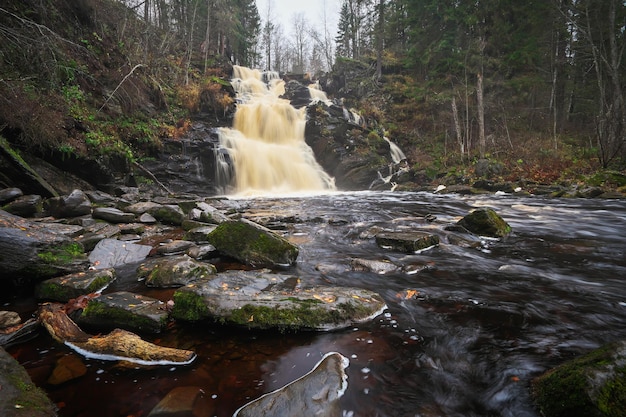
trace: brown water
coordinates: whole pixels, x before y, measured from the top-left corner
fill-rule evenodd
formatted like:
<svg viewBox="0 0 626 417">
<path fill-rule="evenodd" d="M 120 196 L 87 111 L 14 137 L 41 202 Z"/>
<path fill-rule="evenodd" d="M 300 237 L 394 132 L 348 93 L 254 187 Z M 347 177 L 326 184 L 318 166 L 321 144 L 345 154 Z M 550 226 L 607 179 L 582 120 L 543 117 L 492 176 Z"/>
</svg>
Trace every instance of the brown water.
<svg viewBox="0 0 626 417">
<path fill-rule="evenodd" d="M 199 386 L 204 392 L 197 409 L 202 416 L 229 416 L 244 403 L 304 375 L 326 352 L 337 351 L 350 359 L 348 388 L 341 402 L 344 416 L 539 416 L 528 393 L 530 380 L 545 370 L 603 344 L 626 337 L 626 202 L 574 199 L 555 200 L 501 196 L 470 197 L 424 193 L 363 193 L 274 199 L 264 198 L 232 200 L 228 203 L 245 216 L 273 227 L 297 244 L 301 250 L 297 266 L 277 272 L 298 275 L 304 285 L 350 285 L 377 291 L 387 301 L 388 311 L 370 323 L 331 333 L 281 334 L 220 327 L 216 325 L 173 325 L 170 331 L 154 340 L 160 344 L 196 350 L 198 358 L 191 366 L 148 369 L 122 369 L 114 363 L 85 359 L 88 374 L 56 388 L 45 383 L 57 358 L 73 353 L 43 333 L 32 342 L 8 350 L 26 367 L 36 383 L 43 386 L 60 408 L 60 416 L 145 416 L 173 387 Z M 511 225 L 515 232 L 504 241 L 485 240 L 479 248 L 468 248 L 450 244 L 443 225 L 454 222 L 474 207 L 493 206 Z M 440 246 L 418 254 L 403 254 L 378 248 L 366 232 L 373 226 L 394 230 L 424 228 L 442 236 Z M 389 259 L 418 273 L 396 272 L 384 275 L 350 269 L 352 258 Z M 108 290 L 143 288 L 132 279 L 132 268 L 120 271 L 120 281 Z M 19 299 L 4 307 L 25 312 L 34 310 L 33 300 Z M 147 294 L 167 301 L 172 291 L 143 291 Z M 438 217 L 433 223 L 423 219 L 427 213 Z"/>
</svg>

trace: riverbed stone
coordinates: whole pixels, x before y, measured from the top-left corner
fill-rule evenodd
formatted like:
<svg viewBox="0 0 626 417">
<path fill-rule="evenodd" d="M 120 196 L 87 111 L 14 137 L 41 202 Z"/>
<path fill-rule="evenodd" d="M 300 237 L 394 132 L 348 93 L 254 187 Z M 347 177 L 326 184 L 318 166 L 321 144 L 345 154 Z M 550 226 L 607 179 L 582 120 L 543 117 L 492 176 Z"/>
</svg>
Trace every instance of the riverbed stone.
<svg viewBox="0 0 626 417">
<path fill-rule="evenodd" d="M 20 188 L 14 187 L 10 187 L 12 188 L 5 188 L 1 190 L 0 191 L 0 204 L 6 204 L 15 199 L 22 196 L 23 194 L 22 190 Z"/>
<path fill-rule="evenodd" d="M 377 294 L 364 289 L 345 287 L 322 287 L 300 288 L 300 281 L 298 277 L 271 273 L 264 271 L 228 271 L 207 279 L 203 279 L 180 288 L 174 294 L 174 307 L 172 313 L 174 318 L 190 321 L 210 320 L 244 327 L 261 329 L 296 330 L 333 330 L 347 327 L 360 322 L 368 321 L 382 312 L 386 307 L 382 298 Z"/>
<path fill-rule="evenodd" d="M 111 329 L 117 327 L 134 331 L 158 333 L 164 329 L 168 320 L 168 312 L 164 303 L 157 299 L 125 291 L 103 294 L 97 298 L 91 299 L 78 319 L 78 323 Z"/>
<path fill-rule="evenodd" d="M 49 198 L 44 203 L 44 210 L 50 215 L 56 218 L 63 218 L 76 217 L 91 214 L 92 208 L 91 202 L 86 194 L 82 190 L 74 189 L 69 195 Z"/>
<path fill-rule="evenodd" d="M 35 294 L 38 299 L 50 300 L 66 302 L 74 298 L 103 290 L 105 288 L 116 279 L 116 274 L 115 269 L 111 268 L 104 269 L 88 270 L 46 280 L 38 284 L 35 289 Z"/>
<path fill-rule="evenodd" d="M 265 266 L 285 266 L 295 264 L 299 252 L 298 248 L 279 235 L 262 226 L 245 219 L 241 219 L 234 221 L 222 222 L 214 231 L 207 235 L 208 242 L 215 246 L 220 253 L 238 260 L 244 264 L 256 267 Z"/>
<path fill-rule="evenodd" d="M 81 358 L 73 354 L 69 354 L 64 356 L 63 356 L 56 361 L 55 366 L 51 374 L 48 378 L 47 383 L 53 385 L 59 385 L 64 383 L 84 376 L 87 372 L 87 368 Z"/>
<path fill-rule="evenodd" d="M 439 236 L 420 231 L 389 231 L 387 232 L 382 232 L 377 234 L 375 238 L 377 245 L 384 248 L 407 253 L 413 253 L 439 244 Z"/>
<path fill-rule="evenodd" d="M 125 212 L 116 208 L 110 207 L 97 207 L 93 209 L 92 217 L 104 220 L 108 222 L 115 223 L 130 223 L 135 221 L 135 216 L 133 213 Z"/>
<path fill-rule="evenodd" d="M 12 214 L 23 217 L 35 217 L 43 212 L 43 198 L 39 195 L 34 195 L 24 195 L 19 197 L 2 207 L 2 209 Z"/>
<path fill-rule="evenodd" d="M 29 318 L 26 322 L 0 329 L 0 346 L 8 346 L 26 341 L 36 336 L 40 326 L 38 321 L 33 318 Z"/>
<path fill-rule="evenodd" d="M 626 341 L 619 341 L 602 347 L 580 357 L 567 362 L 549 371 L 533 380 L 532 384 L 534 396 L 543 416 L 548 417 L 587 417 L 624 416 L 626 408 Z"/>
<path fill-rule="evenodd" d="M 203 394 L 203 390 L 199 387 L 195 386 L 184 386 L 180 387 L 176 387 L 169 392 L 151 411 L 148 415 L 148 417 L 192 416 L 197 399 Z"/>
<path fill-rule="evenodd" d="M 195 245 L 195 243 L 187 240 L 173 240 L 171 241 L 162 243 L 157 247 L 156 252 L 158 255 L 169 256 L 181 254 L 186 252 Z"/>
<path fill-rule="evenodd" d="M 492 208 L 479 208 L 466 215 L 456 223 L 471 232 L 478 235 L 490 237 L 504 237 L 510 234 L 512 229 L 508 223 L 498 214 Z"/>
<path fill-rule="evenodd" d="M 0 388 L 0 414 L 4 417 L 52 417 L 57 416 L 56 407 L 41 389 L 35 386 L 24 368 L 8 353 L 4 349 L 0 347 Z"/>
<path fill-rule="evenodd" d="M 13 311 L 0 311 L 0 329 L 4 329 L 8 327 L 19 325 L 22 321 L 20 316 L 17 312 Z"/>
<path fill-rule="evenodd" d="M 166 224 L 175 225 L 181 225 L 184 219 L 185 219 L 185 215 L 181 208 L 177 205 L 171 205 L 161 205 L 150 208 L 147 212 L 159 221 Z"/>
<path fill-rule="evenodd" d="M 338 401 L 347 388 L 348 383 L 345 371 L 349 364 L 349 360 L 338 352 L 332 352 L 325 355 L 319 363 L 308 374 L 273 392 L 266 394 L 236 410 L 233 417 L 268 417 L 273 416 L 290 417 L 313 416 L 324 416 L 328 417 L 341 415 L 341 410 Z"/>
<path fill-rule="evenodd" d="M 144 245 L 121 241 L 116 239 L 104 239 L 98 242 L 98 243 L 89 256 L 89 260 L 96 269 L 102 269 L 124 265 L 125 264 L 141 262 L 146 258 L 152 249 L 152 246 Z"/>
<path fill-rule="evenodd" d="M 162 288 L 179 287 L 185 285 L 200 279 L 208 277 L 216 273 L 216 268 L 211 264 L 197 261 L 186 255 L 150 260 L 141 264 L 137 269 L 137 278 L 145 280 L 145 286 Z"/>
</svg>

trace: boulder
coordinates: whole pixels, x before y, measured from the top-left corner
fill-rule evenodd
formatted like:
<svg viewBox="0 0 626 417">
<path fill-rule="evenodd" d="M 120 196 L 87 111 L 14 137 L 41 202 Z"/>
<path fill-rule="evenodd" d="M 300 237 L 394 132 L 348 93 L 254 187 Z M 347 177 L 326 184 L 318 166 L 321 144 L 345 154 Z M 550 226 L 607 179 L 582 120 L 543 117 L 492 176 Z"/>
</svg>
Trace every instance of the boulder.
<svg viewBox="0 0 626 417">
<path fill-rule="evenodd" d="M 185 214 L 179 206 L 175 205 L 161 205 L 150 208 L 147 213 L 153 216 L 156 220 L 166 224 L 177 225 L 181 225 L 185 218 Z"/>
<path fill-rule="evenodd" d="M 104 239 L 100 240 L 89 256 L 89 261 L 93 264 L 96 269 L 105 269 L 131 263 L 137 263 L 143 261 L 148 255 L 153 248 L 147 245 L 143 245 L 125 242 L 115 239 Z"/>
<path fill-rule="evenodd" d="M 205 278 L 216 273 L 216 269 L 212 264 L 196 261 L 185 255 L 166 258 L 155 259 L 141 264 L 137 269 L 137 276 L 139 280 L 144 279 L 146 286 L 164 288 L 184 286 L 199 279 Z"/>
<path fill-rule="evenodd" d="M 275 391 L 268 393 L 236 410 L 233 417 L 268 417 L 272 416 L 291 417 L 311 416 L 332 417 L 341 415 L 341 410 L 338 403 L 339 398 L 343 395 L 348 385 L 345 370 L 349 364 L 349 360 L 338 352 L 332 352 L 325 355 L 319 363 L 308 374 Z"/>
<path fill-rule="evenodd" d="M 229 271 L 208 279 L 201 280 L 178 289 L 174 294 L 174 306 L 172 314 L 175 318 L 188 321 L 211 320 L 251 328 L 288 330 L 333 330 L 347 327 L 356 323 L 368 321 L 380 314 L 387 306 L 378 294 L 363 289 L 346 287 L 315 287 L 303 289 L 299 287 L 300 280 L 296 277 L 269 273 L 264 271 Z"/>
<path fill-rule="evenodd" d="M 504 237 L 511 233 L 511 228 L 509 224 L 491 208 L 479 208 L 470 213 L 456 223 L 471 232 L 478 235 L 490 237 Z"/>
<path fill-rule="evenodd" d="M 56 218 L 63 218 L 76 217 L 91 214 L 92 207 L 91 202 L 86 193 L 80 190 L 74 190 L 67 196 L 54 197 L 47 199 L 44 203 L 44 210 L 50 215 Z"/>
<path fill-rule="evenodd" d="M 556 368 L 549 371 L 533 380 L 532 384 L 534 396 L 542 415 L 546 417 L 583 417 L 624 416 L 626 408 L 626 341 L 621 341 L 605 346 L 576 359 L 567 362 Z"/>
<path fill-rule="evenodd" d="M 162 243 L 157 247 L 156 252 L 159 255 L 167 256 L 176 255 L 180 254 L 185 253 L 193 247 L 196 243 L 186 240 L 174 240 Z"/>
<path fill-rule="evenodd" d="M 33 282 L 86 269 L 88 265 L 84 255 L 82 246 L 65 235 L 48 231 L 44 225 L 32 222 L 0 210 L 0 280 L 20 278 L 21 282 Z"/>
<path fill-rule="evenodd" d="M 0 347 L 0 388 L 0 414 L 4 417 L 52 417 L 57 416 L 56 407 L 41 389 L 35 386 L 24 368 L 8 353 L 4 349 Z"/>
<path fill-rule="evenodd" d="M 6 211 L 12 214 L 23 217 L 35 217 L 43 212 L 43 198 L 39 195 L 26 195 L 19 197 L 2 207 Z"/>
<path fill-rule="evenodd" d="M 404 232 L 382 232 L 375 235 L 376 242 L 379 247 L 407 253 L 413 253 L 439 244 L 439 237 L 430 233 L 418 231 L 408 231 Z"/>
<path fill-rule="evenodd" d="M 90 270 L 67 275 L 46 280 L 38 284 L 35 289 L 35 294 L 38 299 L 66 302 L 79 296 L 101 291 L 116 279 L 116 274 L 114 268 L 106 268 L 108 269 Z"/>
<path fill-rule="evenodd" d="M 6 204 L 10 202 L 23 195 L 23 193 L 21 189 L 16 187 L 10 187 L 12 188 L 7 188 L 0 190 L 0 204 Z"/>
<path fill-rule="evenodd" d="M 77 320 L 80 325 L 89 325 L 101 328 L 111 329 L 117 327 L 141 332 L 160 333 L 167 324 L 169 316 L 165 303 L 153 298 L 123 291 L 105 294 L 90 300 Z"/>
<path fill-rule="evenodd" d="M 212 232 L 207 235 L 207 240 L 222 254 L 234 258 L 247 265 L 254 266 L 283 266 L 295 264 L 299 252 L 298 248 L 280 236 L 265 227 L 244 219 L 223 222 Z"/>
</svg>

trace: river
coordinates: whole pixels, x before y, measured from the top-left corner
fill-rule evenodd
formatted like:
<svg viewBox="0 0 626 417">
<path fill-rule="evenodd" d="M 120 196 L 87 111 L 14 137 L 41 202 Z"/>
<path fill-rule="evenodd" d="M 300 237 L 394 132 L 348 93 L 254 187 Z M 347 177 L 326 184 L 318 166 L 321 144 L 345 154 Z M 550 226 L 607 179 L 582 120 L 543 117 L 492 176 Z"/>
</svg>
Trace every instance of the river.
<svg viewBox="0 0 626 417">
<path fill-rule="evenodd" d="M 277 272 L 298 276 L 304 285 L 360 286 L 380 293 L 390 308 L 371 322 L 340 331 L 325 333 L 295 333 L 257 332 L 214 325 L 174 325 L 155 342 L 196 350 L 198 358 L 192 365 L 144 370 L 86 358 L 87 375 L 59 386 L 50 386 L 45 381 L 56 359 L 73 353 L 43 332 L 34 341 L 8 349 L 60 407 L 60 416 L 145 416 L 174 387 L 197 387 L 203 391 L 194 408 L 199 416 L 230 416 L 241 405 L 304 375 L 326 352 L 337 351 L 350 359 L 347 391 L 340 401 L 344 416 L 391 417 L 426 416 L 539 416 L 530 396 L 530 380 L 548 369 L 606 343 L 626 338 L 626 200 L 550 199 L 504 195 L 463 196 L 428 193 L 357 192 L 302 197 L 229 199 L 226 203 L 246 217 L 272 227 L 300 247 L 297 265 Z M 493 207 L 512 227 L 513 233 L 504 240 L 482 239 L 478 246 L 453 243 L 457 234 L 444 230 L 474 208 Z M 379 248 L 371 236 L 376 228 L 393 230 L 424 229 L 441 236 L 441 245 L 420 253 L 404 254 Z M 404 267 L 384 274 L 351 267 L 353 259 L 386 260 Z M 140 288 L 127 271 L 120 271 L 120 279 L 109 291 Z M 25 311 L 35 308 L 34 300 L 20 299 L 7 308 Z M 142 289 L 144 293 L 167 301 L 173 291 Z"/>
</svg>

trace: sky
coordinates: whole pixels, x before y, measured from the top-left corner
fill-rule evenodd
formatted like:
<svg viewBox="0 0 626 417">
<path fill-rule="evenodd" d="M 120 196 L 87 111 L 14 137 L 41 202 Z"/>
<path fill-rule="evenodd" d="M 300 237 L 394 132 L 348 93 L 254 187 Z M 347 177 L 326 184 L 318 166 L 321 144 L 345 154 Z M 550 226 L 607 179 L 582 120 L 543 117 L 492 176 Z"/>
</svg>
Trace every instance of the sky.
<svg viewBox="0 0 626 417">
<path fill-rule="evenodd" d="M 293 18 L 294 14 L 302 12 L 309 23 L 316 28 L 318 32 L 323 33 L 324 23 L 323 13 L 324 5 L 326 6 L 326 16 L 328 25 L 328 29 L 333 39 L 336 34 L 338 17 L 341 5 L 344 0 L 256 0 L 257 7 L 263 23 L 267 18 L 268 3 L 271 3 L 271 14 L 273 23 L 280 23 L 286 36 L 293 31 Z"/>
</svg>

